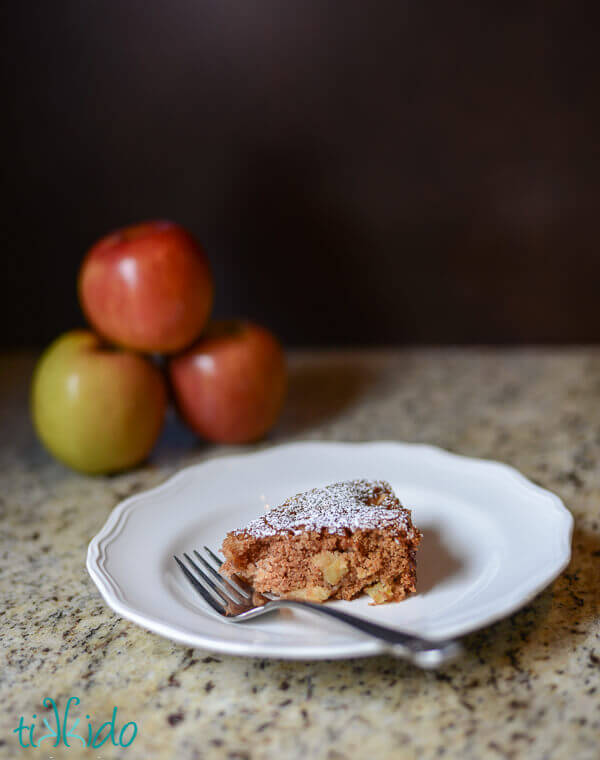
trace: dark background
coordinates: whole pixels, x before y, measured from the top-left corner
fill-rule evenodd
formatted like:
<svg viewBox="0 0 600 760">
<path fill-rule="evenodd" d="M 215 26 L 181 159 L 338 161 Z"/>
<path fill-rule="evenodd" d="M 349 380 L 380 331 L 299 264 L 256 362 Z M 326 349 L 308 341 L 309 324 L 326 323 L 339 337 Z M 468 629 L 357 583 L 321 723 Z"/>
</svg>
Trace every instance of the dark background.
<svg viewBox="0 0 600 760">
<path fill-rule="evenodd" d="M 324 2 L 289 0 L 285 2 L 77 0 L 73 2 L 11 4 L 2 11 L 2 171 L 5 183 L 0 344 L 33 347 L 82 322 L 74 290 L 79 260 L 92 242 L 112 228 L 149 218 L 166 216 L 189 227 L 206 246 L 217 277 L 217 314 L 244 314 L 273 327 L 288 345 L 413 343 L 579 342 L 600 340 L 598 217 L 599 70 L 595 26 L 578 3 Z"/>
</svg>

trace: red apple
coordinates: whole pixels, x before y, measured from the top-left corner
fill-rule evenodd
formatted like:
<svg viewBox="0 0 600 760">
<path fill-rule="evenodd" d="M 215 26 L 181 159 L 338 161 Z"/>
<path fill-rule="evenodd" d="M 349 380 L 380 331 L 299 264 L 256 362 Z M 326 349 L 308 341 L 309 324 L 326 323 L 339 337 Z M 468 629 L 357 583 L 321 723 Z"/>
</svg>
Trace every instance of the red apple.
<svg viewBox="0 0 600 760">
<path fill-rule="evenodd" d="M 102 336 L 120 346 L 144 352 L 173 353 L 186 347 L 199 335 L 209 316 L 213 298 L 213 279 L 207 258 L 202 248 L 182 227 L 167 221 L 151 221 L 119 230 L 103 238 L 92 247 L 83 261 L 79 275 L 79 295 L 82 308 L 89 321 Z"/>
<path fill-rule="evenodd" d="M 62 335 L 47 348 L 36 366 L 31 391 L 32 416 L 40 439 L 54 456 L 74 469 L 93 474 L 108 473 L 132 467 L 146 457 L 152 448 L 162 427 L 167 401 L 166 385 L 161 373 L 148 359 L 133 353 L 103 346 L 99 338 L 90 331 L 76 330 Z"/>
<path fill-rule="evenodd" d="M 201 339 L 183 353 L 169 360 L 169 375 L 178 408 L 183 418 L 196 433 L 208 440 L 224 443 L 245 443 L 259 439 L 273 426 L 280 412 L 286 392 L 287 380 L 285 356 L 281 345 L 269 331 L 259 326 L 241 321 L 221 321 L 212 323 Z"/>
</svg>

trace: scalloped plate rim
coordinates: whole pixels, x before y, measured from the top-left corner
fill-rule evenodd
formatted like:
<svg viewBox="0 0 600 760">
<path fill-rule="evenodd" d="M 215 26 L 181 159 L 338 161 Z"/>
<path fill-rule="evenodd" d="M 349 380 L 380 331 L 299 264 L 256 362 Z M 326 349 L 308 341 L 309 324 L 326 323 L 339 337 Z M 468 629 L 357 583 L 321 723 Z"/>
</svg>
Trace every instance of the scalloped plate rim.
<svg viewBox="0 0 600 760">
<path fill-rule="evenodd" d="M 191 472 L 226 460 L 231 463 L 237 459 L 260 458 L 284 449 L 312 447 L 392 447 L 422 451 L 440 460 L 495 469 L 497 473 L 510 478 L 528 491 L 546 499 L 563 521 L 561 540 L 562 556 L 533 576 L 529 576 L 521 591 L 519 585 L 504 599 L 486 605 L 495 608 L 486 613 L 475 623 L 461 622 L 446 636 L 461 636 L 481 629 L 510 615 L 523 607 L 560 575 L 569 564 L 574 520 L 561 498 L 554 493 L 534 483 L 515 468 L 496 460 L 462 455 L 431 444 L 384 440 L 362 441 L 335 441 L 307 440 L 262 447 L 257 450 L 212 456 L 179 470 L 157 486 L 129 496 L 114 507 L 100 530 L 89 543 L 86 564 L 88 572 L 108 606 L 120 616 L 140 626 L 176 642 L 217 653 L 256 657 L 275 657 L 279 659 L 336 659 L 377 655 L 384 652 L 384 647 L 379 642 L 360 637 L 346 646 L 336 645 L 334 650 L 329 645 L 305 647 L 286 646 L 273 656 L 273 646 L 221 640 L 182 629 L 137 609 L 128 602 L 118 582 L 105 567 L 106 549 L 122 532 L 131 513 L 148 499 L 176 487 L 179 482 L 184 482 Z"/>
</svg>

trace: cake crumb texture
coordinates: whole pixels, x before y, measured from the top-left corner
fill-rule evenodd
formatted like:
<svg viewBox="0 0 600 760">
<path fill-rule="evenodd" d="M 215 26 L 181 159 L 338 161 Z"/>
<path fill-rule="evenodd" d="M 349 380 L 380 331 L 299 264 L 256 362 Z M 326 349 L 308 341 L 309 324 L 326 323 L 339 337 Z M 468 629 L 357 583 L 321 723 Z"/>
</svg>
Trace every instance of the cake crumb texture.
<svg viewBox="0 0 600 760">
<path fill-rule="evenodd" d="M 229 533 L 224 541 L 222 551 L 227 559 L 220 571 L 227 575 L 237 574 L 252 584 L 257 591 L 273 593 L 285 598 L 294 598 L 320 602 L 329 599 L 352 599 L 366 590 L 375 604 L 401 600 L 416 590 L 416 551 L 422 536 L 412 523 L 410 510 L 403 507 L 388 482 L 380 480 L 357 479 L 310 490 L 292 497 L 242 528 Z"/>
</svg>

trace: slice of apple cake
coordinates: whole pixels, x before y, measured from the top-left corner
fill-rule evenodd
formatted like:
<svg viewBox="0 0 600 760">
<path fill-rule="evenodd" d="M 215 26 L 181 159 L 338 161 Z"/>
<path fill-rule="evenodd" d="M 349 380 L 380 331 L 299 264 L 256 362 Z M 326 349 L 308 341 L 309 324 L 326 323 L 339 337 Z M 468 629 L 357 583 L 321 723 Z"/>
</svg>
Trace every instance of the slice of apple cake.
<svg viewBox="0 0 600 760">
<path fill-rule="evenodd" d="M 322 603 L 328 599 L 352 599 L 364 591 L 370 596 L 375 604 L 401 600 L 416 589 L 416 551 L 422 535 L 412 524 L 410 511 L 402 506 L 386 481 L 357 479 L 310 490 L 292 497 L 251 522 L 246 527 L 228 533 L 221 548 L 226 560 L 221 569 L 222 574 L 229 576 L 236 574 L 248 581 L 258 592 L 269 592 L 278 596 Z"/>
</svg>

